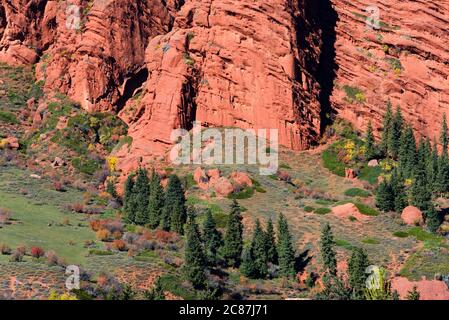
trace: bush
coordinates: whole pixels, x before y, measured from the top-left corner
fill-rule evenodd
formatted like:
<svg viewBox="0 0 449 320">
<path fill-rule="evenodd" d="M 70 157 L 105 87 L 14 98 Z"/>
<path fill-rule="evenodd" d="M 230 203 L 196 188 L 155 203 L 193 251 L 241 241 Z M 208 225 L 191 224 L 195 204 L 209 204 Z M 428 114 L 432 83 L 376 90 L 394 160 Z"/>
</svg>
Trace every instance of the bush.
<svg viewBox="0 0 449 320">
<path fill-rule="evenodd" d="M 96 232 L 96 238 L 101 241 L 106 241 L 110 240 L 111 236 L 111 233 L 106 229 L 101 229 Z"/>
<path fill-rule="evenodd" d="M 364 204 L 360 203 L 354 203 L 354 204 L 362 214 L 369 216 L 378 216 L 379 214 L 379 212 L 377 210 L 370 207 Z"/>
<path fill-rule="evenodd" d="M 350 188 L 345 191 L 345 195 L 347 196 L 354 197 L 368 197 L 372 195 L 367 191 L 362 189 L 356 188 Z"/>
<path fill-rule="evenodd" d="M 314 211 L 316 209 L 313 207 L 309 206 L 305 206 L 304 209 L 305 212 L 309 212 L 309 213 Z"/>
<path fill-rule="evenodd" d="M 62 192 L 66 191 L 66 190 L 63 184 L 59 181 L 53 181 L 52 184 L 55 191 Z"/>
<path fill-rule="evenodd" d="M 314 213 L 321 215 L 323 215 L 327 214 L 331 212 L 331 209 L 327 208 L 318 208 L 316 209 L 315 209 Z"/>
<path fill-rule="evenodd" d="M 5 244 L 0 244 L 0 253 L 3 255 L 7 255 L 11 254 L 11 250 L 12 251 L 10 247 Z"/>
<path fill-rule="evenodd" d="M 3 122 L 9 124 L 18 124 L 19 122 L 15 114 L 11 112 L 7 111 L 0 111 L 0 122 Z"/>
<path fill-rule="evenodd" d="M 45 252 L 42 248 L 38 247 L 32 247 L 30 251 L 30 253 L 32 257 L 37 259 L 43 256 L 44 256 Z"/>
<path fill-rule="evenodd" d="M 409 234 L 407 232 L 403 231 L 397 231 L 393 233 L 394 236 L 400 238 L 405 238 L 409 236 Z"/>
<path fill-rule="evenodd" d="M 323 164 L 325 168 L 326 168 L 333 173 L 339 176 L 344 177 L 345 177 L 345 164 L 338 159 L 338 156 L 335 150 L 331 147 L 323 152 L 322 157 Z"/>
<path fill-rule="evenodd" d="M 127 249 L 126 243 L 122 240 L 114 240 L 112 244 L 112 247 L 117 250 L 120 251 L 126 251 Z"/>
<path fill-rule="evenodd" d="M 24 253 L 21 251 L 16 249 L 11 256 L 10 261 L 13 262 L 21 262 L 23 261 Z"/>
<path fill-rule="evenodd" d="M 0 224 L 4 224 L 8 222 L 10 220 L 12 212 L 11 214 L 11 211 L 9 209 L 1 208 L 0 209 Z"/>
</svg>

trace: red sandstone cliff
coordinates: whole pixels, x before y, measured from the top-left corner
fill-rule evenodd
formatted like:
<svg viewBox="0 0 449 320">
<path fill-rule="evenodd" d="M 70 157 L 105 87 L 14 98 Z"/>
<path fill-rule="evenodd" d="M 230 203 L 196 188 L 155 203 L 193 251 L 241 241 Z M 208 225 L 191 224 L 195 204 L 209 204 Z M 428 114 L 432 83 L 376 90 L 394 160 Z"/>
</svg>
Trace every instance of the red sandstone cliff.
<svg viewBox="0 0 449 320">
<path fill-rule="evenodd" d="M 67 94 L 88 110 L 115 110 L 130 126 L 129 134 L 134 138 L 130 156 L 124 149 L 122 156 L 129 159 L 162 153 L 168 145 L 170 130 L 180 127 L 189 128 L 194 119 L 211 126 L 235 126 L 245 128 L 279 128 L 281 143 L 293 149 L 305 149 L 315 142 L 330 118 L 337 114 L 363 129 L 369 119 L 378 127 L 388 98 L 395 104 L 400 104 L 405 115 L 422 134 L 432 136 L 437 133 L 444 111 L 449 108 L 448 25 L 449 1 L 384 1 L 273 0 L 266 3 L 250 0 L 215 1 L 211 0 L 130 1 L 126 0 L 81 0 L 61 1 L 39 0 L 0 0 L 0 61 L 16 64 L 36 63 L 37 78 L 44 80 L 47 93 L 57 90 Z M 365 7 L 375 4 L 380 8 L 381 30 L 366 29 Z M 74 29 L 73 10 L 70 5 L 81 7 L 79 25 Z M 359 91 L 358 99 L 349 99 L 345 90 L 349 86 Z"/>
</svg>

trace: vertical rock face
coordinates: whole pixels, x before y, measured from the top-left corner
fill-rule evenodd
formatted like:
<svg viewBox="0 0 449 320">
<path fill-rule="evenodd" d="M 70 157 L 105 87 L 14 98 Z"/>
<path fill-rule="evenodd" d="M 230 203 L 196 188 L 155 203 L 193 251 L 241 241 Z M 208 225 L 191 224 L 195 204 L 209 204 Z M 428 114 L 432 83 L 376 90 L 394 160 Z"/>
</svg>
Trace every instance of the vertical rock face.
<svg viewBox="0 0 449 320">
<path fill-rule="evenodd" d="M 142 150 L 143 146 L 151 146 L 153 151 L 162 152 L 164 145 L 168 145 L 171 130 L 179 127 L 188 128 L 193 120 L 201 121 L 205 126 L 231 126 L 243 128 L 268 129 L 273 128 L 279 130 L 280 143 L 296 150 L 308 148 L 320 133 L 319 85 L 314 76 L 306 67 L 318 64 L 314 56 L 319 57 L 321 43 L 318 30 L 314 30 L 315 26 L 307 25 L 298 5 L 284 0 L 279 0 L 262 3 L 250 0 L 220 1 L 187 1 L 176 17 L 173 30 L 166 34 L 155 37 L 150 42 L 146 51 L 146 63 L 149 73 L 143 98 L 138 102 L 127 105 L 121 113 L 131 124 L 130 134 L 134 137 L 133 155 L 143 155 L 150 150 Z M 309 52 L 300 50 L 301 46 L 308 46 Z M 161 149 L 157 149 L 154 142 L 158 143 Z M 306 40 L 317 40 L 312 44 Z M 304 35 L 300 29 L 304 25 Z"/>
<path fill-rule="evenodd" d="M 438 136 L 444 112 L 449 116 L 449 52 L 448 48 L 449 38 L 449 0 L 430 1 L 392 0 L 388 1 L 374 0 L 334 0 L 333 4 L 338 14 L 339 20 L 337 24 L 336 61 L 338 67 L 332 99 L 332 104 L 340 115 L 355 124 L 357 128 L 365 128 L 369 120 L 373 121 L 373 125 L 379 127 L 384 113 L 387 99 L 391 99 L 393 106 L 400 105 L 405 118 L 412 123 L 415 129 L 424 136 Z M 370 6 L 379 8 L 379 30 L 367 28 L 366 18 L 373 15 L 365 10 Z M 360 89 L 364 96 L 359 96 L 360 102 L 349 103 L 344 85 Z"/>
<path fill-rule="evenodd" d="M 380 0 L 273 0 L 265 3 L 252 0 L 135 0 L 73 0 L 67 1 L 45 0 L 0 0 L 0 62 L 29 64 L 37 62 L 36 71 L 38 79 L 43 80 L 47 94 L 56 90 L 68 95 L 89 111 L 114 110 L 130 125 L 129 134 L 134 140 L 128 159 L 164 153 L 170 145 L 170 132 L 177 127 L 190 128 L 194 119 L 208 126 L 232 126 L 244 128 L 278 129 L 281 144 L 296 150 L 309 148 L 316 141 L 335 114 L 347 119 L 362 130 L 370 119 L 379 128 L 387 99 L 400 105 L 405 116 L 421 134 L 432 137 L 437 134 L 443 114 L 449 108 L 448 23 L 449 0 L 431 1 L 392 0 L 386 3 Z M 373 30 L 366 27 L 367 6 L 378 6 L 381 23 Z"/>
</svg>

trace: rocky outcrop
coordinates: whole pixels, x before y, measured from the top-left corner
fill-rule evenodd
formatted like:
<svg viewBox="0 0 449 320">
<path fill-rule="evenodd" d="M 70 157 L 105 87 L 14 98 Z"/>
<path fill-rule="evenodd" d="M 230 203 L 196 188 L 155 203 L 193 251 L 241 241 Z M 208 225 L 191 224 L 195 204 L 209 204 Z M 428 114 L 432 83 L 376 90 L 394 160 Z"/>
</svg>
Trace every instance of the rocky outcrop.
<svg viewBox="0 0 449 320">
<path fill-rule="evenodd" d="M 449 23 L 449 0 L 433 1 L 392 0 L 387 2 L 380 0 L 332 0 L 334 7 L 338 14 L 338 20 L 336 30 L 336 77 L 331 102 L 337 113 L 354 124 L 358 129 L 365 129 L 370 120 L 375 128 L 380 128 L 387 100 L 390 99 L 394 107 L 400 106 L 406 120 L 410 121 L 418 132 L 431 138 L 438 136 L 444 113 L 449 111 L 449 52 L 447 48 L 449 37 L 447 30 Z M 366 10 L 370 6 L 379 8 L 379 30 L 367 28 L 366 21 L 376 10 Z M 360 93 L 356 99 L 356 93 Z"/>
<path fill-rule="evenodd" d="M 413 206 L 407 206 L 403 211 L 401 215 L 401 218 L 405 224 L 410 225 L 421 225 L 424 223 L 423 214 L 419 209 Z"/>
</svg>

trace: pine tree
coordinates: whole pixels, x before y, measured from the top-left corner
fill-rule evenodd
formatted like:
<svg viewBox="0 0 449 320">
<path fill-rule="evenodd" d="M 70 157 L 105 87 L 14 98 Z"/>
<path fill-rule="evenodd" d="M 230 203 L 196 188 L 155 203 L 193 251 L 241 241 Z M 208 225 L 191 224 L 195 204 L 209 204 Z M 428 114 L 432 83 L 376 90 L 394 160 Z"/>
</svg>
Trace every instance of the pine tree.
<svg viewBox="0 0 449 320">
<path fill-rule="evenodd" d="M 203 225 L 203 230 L 204 248 L 208 263 L 212 265 L 216 264 L 218 260 L 218 252 L 220 248 L 223 244 L 222 238 L 220 233 L 216 227 L 216 223 L 213 217 L 210 209 L 206 209 L 205 214 L 205 219 Z"/>
<path fill-rule="evenodd" d="M 271 218 L 270 218 L 267 223 L 266 240 L 266 249 L 268 261 L 274 264 L 278 264 L 278 255 L 277 251 L 276 244 L 274 229 L 273 223 Z"/>
<path fill-rule="evenodd" d="M 439 157 L 438 162 L 438 169 L 435 182 L 435 190 L 440 193 L 444 193 L 449 191 L 449 158 L 448 154 L 443 152 L 441 156 Z"/>
<path fill-rule="evenodd" d="M 404 208 L 408 206 L 408 201 L 405 189 L 405 183 L 402 177 L 399 173 L 397 169 L 394 169 L 391 175 L 390 184 L 391 189 L 393 198 L 394 198 L 394 204 L 393 202 L 394 211 L 398 212 L 402 212 Z"/>
<path fill-rule="evenodd" d="M 281 276 L 288 277 L 296 275 L 295 266 L 295 253 L 293 247 L 292 240 L 287 221 L 283 214 L 280 214 L 278 222 L 278 246 L 277 246 L 279 266 L 279 272 Z"/>
<path fill-rule="evenodd" d="M 257 275 L 257 271 L 255 265 L 254 259 L 251 248 L 248 247 L 243 250 L 243 254 L 242 261 L 240 266 L 240 270 L 243 275 L 247 277 L 252 279 L 257 278 L 256 273 Z"/>
<path fill-rule="evenodd" d="M 322 292 L 316 297 L 321 300 L 351 300 L 351 290 L 342 277 L 339 277 L 335 274 L 331 274 L 328 272 L 326 272 L 323 277 L 323 284 L 324 288 Z"/>
<path fill-rule="evenodd" d="M 416 143 L 412 127 L 408 126 L 403 131 L 400 140 L 399 154 L 398 157 L 399 166 L 401 173 L 404 178 L 412 178 L 416 166 L 417 152 L 416 147 Z"/>
<path fill-rule="evenodd" d="M 265 278 L 268 273 L 268 260 L 266 248 L 266 234 L 262 228 L 258 219 L 257 218 L 255 228 L 251 244 L 251 252 L 254 259 L 254 264 L 256 271 L 257 269 L 256 276 L 258 278 Z"/>
<path fill-rule="evenodd" d="M 432 233 L 436 233 L 441 223 L 440 215 L 439 214 L 433 205 L 431 205 L 429 209 L 426 212 L 425 210 L 426 223 L 428 228 Z"/>
<path fill-rule="evenodd" d="M 323 228 L 321 232 L 320 250 L 323 262 L 323 268 L 325 272 L 329 272 L 332 276 L 337 274 L 337 265 L 336 254 L 334 248 L 335 244 L 331 227 L 327 222 Z"/>
<path fill-rule="evenodd" d="M 377 188 L 375 196 L 376 204 L 377 208 L 384 212 L 388 212 L 394 210 L 394 199 L 395 201 L 393 194 L 390 184 L 384 179 L 379 185 Z"/>
<path fill-rule="evenodd" d="M 195 288 L 204 288 L 206 280 L 206 276 L 205 272 L 207 267 L 207 263 L 205 255 L 203 249 L 203 245 L 201 242 L 201 236 L 199 231 L 198 226 L 195 221 L 195 215 L 191 214 L 187 226 L 185 249 L 185 255 L 183 271 L 188 281 L 190 281 Z"/>
<path fill-rule="evenodd" d="M 365 141 L 364 146 L 365 144 L 365 153 L 367 160 L 370 160 L 376 157 L 377 153 L 376 154 L 375 138 L 374 138 L 372 126 L 371 121 L 369 121 L 366 133 Z"/>
<path fill-rule="evenodd" d="M 143 168 L 139 168 L 134 186 L 135 202 L 136 209 L 135 218 L 135 223 L 140 225 L 144 225 L 149 222 L 148 210 L 148 205 L 150 192 L 149 181 L 147 174 L 147 170 Z"/>
<path fill-rule="evenodd" d="M 363 300 L 365 297 L 365 292 L 367 275 L 365 272 L 370 264 L 368 257 L 366 253 L 363 249 L 359 248 L 355 248 L 352 252 L 352 254 L 348 264 L 349 279 L 349 283 L 352 289 L 352 295 L 354 299 L 359 300 Z"/>
<path fill-rule="evenodd" d="M 240 265 L 243 247 L 243 226 L 242 222 L 241 209 L 239 205 L 235 199 L 234 200 L 231 206 L 231 211 L 228 218 L 227 226 L 225 235 L 224 240 L 223 255 L 226 261 L 229 266 L 237 267 Z"/>
<path fill-rule="evenodd" d="M 177 175 L 170 175 L 169 180 L 165 197 L 165 202 L 163 212 L 163 226 L 164 230 L 169 230 L 183 234 L 183 227 L 186 221 L 186 217 L 187 217 L 185 205 L 186 201 L 184 191 L 180 180 Z"/>
<path fill-rule="evenodd" d="M 427 183 L 426 172 L 423 164 L 421 162 L 416 169 L 415 179 L 411 188 L 411 192 L 412 204 L 421 210 L 425 211 L 429 209 L 432 204 L 431 203 L 432 194 L 429 189 Z"/>
<path fill-rule="evenodd" d="M 417 290 L 417 288 L 418 287 L 414 286 L 412 291 L 409 291 L 406 298 L 408 299 L 406 300 L 420 300 L 420 294 Z"/>
<path fill-rule="evenodd" d="M 107 181 L 106 192 L 110 194 L 113 199 L 118 199 L 118 195 L 116 190 L 114 181 L 112 179 L 108 179 Z"/>
<path fill-rule="evenodd" d="M 389 141 L 392 139 L 390 138 L 392 131 L 392 126 L 393 118 L 392 105 L 390 100 L 388 100 L 387 104 L 387 108 L 383 121 L 383 130 L 381 140 L 380 148 L 384 155 L 388 155 L 388 151 Z"/>
<path fill-rule="evenodd" d="M 127 178 L 124 188 L 123 209 L 124 212 L 126 217 L 126 221 L 129 223 L 135 223 L 135 217 L 136 207 L 134 189 L 134 174 L 130 173 Z"/>
<path fill-rule="evenodd" d="M 448 154 L 449 138 L 448 128 L 447 123 L 447 119 L 445 114 L 444 113 L 442 127 L 440 137 L 440 142 L 442 146 L 442 154 Z"/>
<path fill-rule="evenodd" d="M 157 228 L 161 222 L 164 204 L 164 197 L 165 197 L 163 188 L 161 185 L 161 181 L 159 175 L 153 171 L 150 184 L 150 188 L 151 192 L 150 194 L 148 206 L 149 226 L 153 229 Z"/>
<path fill-rule="evenodd" d="M 400 144 L 400 138 L 402 133 L 403 127 L 403 119 L 401 111 L 399 107 L 397 107 L 396 112 L 392 120 L 390 132 L 388 138 L 388 155 L 394 159 L 398 157 L 399 148 Z"/>
<path fill-rule="evenodd" d="M 434 141 L 430 158 L 426 169 L 429 187 L 432 192 L 436 192 L 438 187 L 436 183 L 437 179 L 438 171 L 438 151 L 437 146 L 435 138 Z"/>
</svg>

